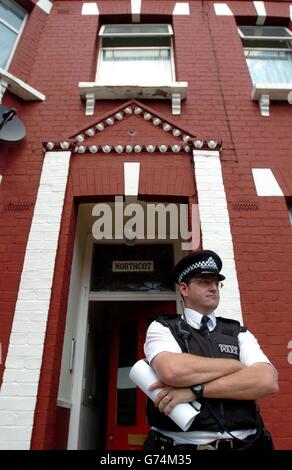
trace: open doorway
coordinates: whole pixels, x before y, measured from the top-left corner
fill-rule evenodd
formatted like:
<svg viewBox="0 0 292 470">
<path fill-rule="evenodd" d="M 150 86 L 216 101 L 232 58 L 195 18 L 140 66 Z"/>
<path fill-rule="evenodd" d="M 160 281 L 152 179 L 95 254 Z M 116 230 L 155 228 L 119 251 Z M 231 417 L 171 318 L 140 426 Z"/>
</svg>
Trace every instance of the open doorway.
<svg viewBox="0 0 292 470">
<path fill-rule="evenodd" d="M 150 322 L 158 316 L 164 313 L 176 313 L 176 305 L 175 301 L 90 301 L 89 306 L 85 368 L 80 415 L 79 438 L 79 449 L 106 450 L 130 450 L 141 449 L 148 431 L 146 412 L 146 397 L 130 380 L 128 376 L 131 366 L 139 359 L 144 357 L 143 347 L 146 330 Z"/>
</svg>

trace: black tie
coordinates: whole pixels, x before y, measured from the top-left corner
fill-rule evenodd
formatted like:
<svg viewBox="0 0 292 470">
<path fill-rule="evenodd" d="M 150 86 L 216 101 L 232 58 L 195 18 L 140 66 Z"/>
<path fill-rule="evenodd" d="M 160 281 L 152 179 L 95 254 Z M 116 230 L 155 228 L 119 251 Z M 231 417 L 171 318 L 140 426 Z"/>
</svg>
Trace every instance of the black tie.
<svg viewBox="0 0 292 470">
<path fill-rule="evenodd" d="M 200 331 L 206 332 L 207 330 L 208 332 L 208 323 L 210 319 L 209 318 L 207 315 L 203 315 L 202 320 L 201 318 Z"/>
</svg>

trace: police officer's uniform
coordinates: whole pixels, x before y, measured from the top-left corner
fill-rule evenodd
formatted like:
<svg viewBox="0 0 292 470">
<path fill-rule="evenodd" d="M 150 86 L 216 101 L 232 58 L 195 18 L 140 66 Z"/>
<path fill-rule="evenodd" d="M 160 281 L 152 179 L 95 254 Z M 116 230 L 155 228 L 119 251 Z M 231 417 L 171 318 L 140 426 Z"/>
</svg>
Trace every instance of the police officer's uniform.
<svg viewBox="0 0 292 470">
<path fill-rule="evenodd" d="M 249 400 L 231 400 L 207 399 L 211 409 L 206 406 L 204 398 L 202 401 L 201 411 L 196 417 L 188 431 L 184 432 L 168 417 L 163 414 L 155 407 L 151 401 L 148 402 L 148 419 L 153 431 L 151 436 L 166 438 L 166 442 L 176 446 L 187 445 L 203 448 L 211 443 L 216 449 L 219 443 L 227 442 L 230 447 L 239 447 L 241 443 L 236 438 L 243 440 L 252 440 L 257 431 L 258 419 L 255 401 Z M 208 315 L 209 320 L 207 324 L 208 331 L 203 334 L 200 328 L 203 315 L 189 308 L 185 308 L 185 319 L 191 332 L 188 342 L 189 352 L 199 356 L 236 359 L 246 366 L 261 362 L 271 364 L 268 358 L 263 352 L 254 336 L 236 321 L 215 317 L 214 312 Z M 157 354 L 167 351 L 175 353 L 186 352 L 184 342 L 178 333 L 177 326 L 177 319 L 162 319 L 152 323 L 149 327 L 144 348 L 146 358 L 149 364 Z M 174 278 L 177 283 L 182 282 L 187 276 L 192 275 L 216 274 L 219 280 L 225 279 L 221 272 L 222 262 L 217 254 L 209 250 L 199 252 L 195 252 L 183 258 L 174 269 Z M 223 424 L 224 428 L 232 433 L 233 438 L 221 428 L 220 423 Z M 214 418 L 219 417 L 219 422 Z"/>
</svg>

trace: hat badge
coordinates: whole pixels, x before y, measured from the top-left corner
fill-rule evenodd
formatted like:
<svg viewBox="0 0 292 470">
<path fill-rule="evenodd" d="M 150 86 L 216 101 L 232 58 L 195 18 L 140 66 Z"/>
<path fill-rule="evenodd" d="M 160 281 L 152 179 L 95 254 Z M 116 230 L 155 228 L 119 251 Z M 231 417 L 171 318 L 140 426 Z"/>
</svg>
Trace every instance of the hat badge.
<svg viewBox="0 0 292 470">
<path fill-rule="evenodd" d="M 209 269 L 212 271 L 219 272 L 218 266 L 217 265 L 214 259 L 210 256 L 207 260 L 194 263 L 189 266 L 184 270 L 181 273 L 178 277 L 178 283 L 180 283 L 183 278 L 188 274 L 193 271 L 194 271 L 199 268 L 202 269 Z"/>
</svg>

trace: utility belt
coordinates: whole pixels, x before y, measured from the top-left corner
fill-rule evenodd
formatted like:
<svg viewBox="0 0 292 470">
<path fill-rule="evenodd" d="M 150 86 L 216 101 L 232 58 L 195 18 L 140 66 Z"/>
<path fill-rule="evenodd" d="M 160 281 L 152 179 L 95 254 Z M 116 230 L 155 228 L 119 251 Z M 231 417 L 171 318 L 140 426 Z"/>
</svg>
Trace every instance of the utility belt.
<svg viewBox="0 0 292 470">
<path fill-rule="evenodd" d="M 182 452 L 191 452 L 199 450 L 241 450 L 266 449 L 262 444 L 260 439 L 255 439 L 255 435 L 252 435 L 242 440 L 236 439 L 218 439 L 206 444 L 179 444 L 175 445 L 173 439 L 162 434 L 154 430 L 151 430 L 144 444 L 144 450 L 151 451 L 153 450 L 165 452 L 173 452 L 177 453 Z"/>
</svg>

